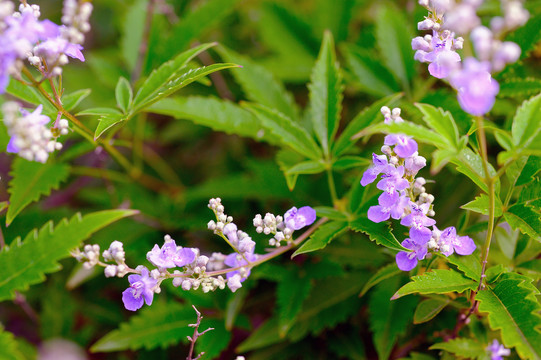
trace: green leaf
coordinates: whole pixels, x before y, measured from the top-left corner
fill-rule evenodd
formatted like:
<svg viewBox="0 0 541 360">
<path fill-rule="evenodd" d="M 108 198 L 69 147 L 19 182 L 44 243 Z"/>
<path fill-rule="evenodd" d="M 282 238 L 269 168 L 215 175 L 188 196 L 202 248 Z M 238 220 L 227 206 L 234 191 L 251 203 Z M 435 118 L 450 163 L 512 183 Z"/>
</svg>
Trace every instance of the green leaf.
<svg viewBox="0 0 541 360">
<path fill-rule="evenodd" d="M 308 278 L 299 276 L 299 274 L 294 272 L 289 272 L 285 277 L 278 282 L 277 291 L 277 300 L 279 320 L 279 333 L 280 337 L 285 337 L 286 335 L 297 320 L 297 316 L 301 309 L 303 303 L 308 296 L 312 287 L 312 282 Z"/>
<path fill-rule="evenodd" d="M 369 305 L 369 310 L 370 328 L 373 334 L 373 339 L 376 350 L 378 354 L 378 358 L 384 360 L 388 359 L 392 349 L 399 336 L 404 335 L 406 331 L 407 326 L 411 323 L 413 311 L 417 303 L 417 299 L 412 297 L 398 300 L 393 302 L 389 301 L 390 298 L 400 285 L 400 277 L 395 277 L 379 285 L 371 295 Z"/>
<path fill-rule="evenodd" d="M 120 77 L 117 83 L 115 90 L 115 94 L 117 105 L 121 109 L 123 113 L 127 113 L 130 108 L 131 104 L 133 100 L 133 91 L 129 82 L 126 78 Z"/>
<path fill-rule="evenodd" d="M 286 171 L 286 175 L 301 174 L 315 174 L 320 173 L 326 170 L 325 165 L 320 161 L 309 160 L 311 161 L 305 161 L 297 164 L 291 167 Z"/>
<path fill-rule="evenodd" d="M 382 120 L 380 111 L 382 106 L 393 107 L 398 101 L 398 99 L 403 95 L 399 94 L 395 94 L 382 99 L 365 108 L 351 121 L 349 123 L 338 139 L 333 145 L 332 151 L 334 156 L 337 157 L 345 153 L 354 145 L 357 140 L 352 140 L 353 136 L 375 122 L 379 122 Z"/>
<path fill-rule="evenodd" d="M 541 123 L 539 120 L 539 110 L 541 107 L 541 94 L 536 95 L 523 103 L 518 109 L 513 119 L 512 128 L 512 137 L 514 146 L 519 151 L 530 146 L 535 138 L 541 131 Z"/>
<path fill-rule="evenodd" d="M 301 254 L 311 252 L 325 248 L 334 238 L 338 236 L 347 229 L 347 223 L 345 222 L 334 221 L 322 225 L 311 235 L 309 239 L 302 244 L 293 254 L 291 258 Z"/>
<path fill-rule="evenodd" d="M 391 299 L 394 300 L 406 295 L 415 293 L 424 294 L 439 294 L 452 292 L 456 292 L 460 293 L 468 289 L 472 290 L 476 289 L 478 283 L 453 270 L 448 270 L 434 269 L 421 275 L 412 277 L 412 281 L 405 285 L 396 292 Z"/>
<path fill-rule="evenodd" d="M 62 97 L 62 103 L 65 110 L 69 112 L 73 109 L 82 101 L 91 94 L 91 89 L 81 89 L 83 90 L 78 90 Z"/>
<path fill-rule="evenodd" d="M 5 331 L 0 323 L 0 347 L 1 351 L 0 355 L 0 359 L 5 360 L 24 360 L 24 356 L 19 352 L 18 348 L 17 343 L 14 336 L 11 332 Z"/>
<path fill-rule="evenodd" d="M 382 122 L 375 125 L 370 126 L 359 132 L 355 137 L 380 133 L 393 134 L 402 134 L 412 136 L 417 141 L 432 145 L 436 147 L 441 147 L 445 149 L 445 144 L 446 142 L 444 138 L 433 131 L 428 129 L 424 126 L 418 125 L 408 121 L 403 121 L 405 122 L 386 124 Z"/>
<path fill-rule="evenodd" d="M 500 84 L 500 91 L 497 96 L 506 97 L 518 97 L 529 96 L 537 94 L 541 91 L 541 79 L 533 78 L 510 78 L 512 79 L 507 79 Z"/>
<path fill-rule="evenodd" d="M 118 113 L 114 114 L 110 114 L 104 115 L 99 118 L 99 122 L 96 128 L 94 136 L 94 140 L 96 140 L 100 137 L 107 131 L 111 129 L 114 126 L 127 120 L 126 115 Z"/>
<path fill-rule="evenodd" d="M 344 156 L 334 161 L 332 168 L 338 170 L 344 170 L 352 168 L 366 167 L 372 163 L 372 161 L 365 157 L 355 156 Z"/>
<path fill-rule="evenodd" d="M 136 210 L 111 210 L 91 213 L 82 217 L 78 214 L 72 217 L 69 223 L 65 218 L 54 229 L 52 221 L 44 225 L 39 231 L 33 230 L 26 237 L 22 243 L 18 237 L 9 247 L 5 247 L 0 253 L 0 268 L 8 275 L 0 279 L 0 301 L 14 298 L 16 291 L 24 291 L 31 285 L 39 283 L 45 280 L 45 274 L 54 272 L 60 269 L 58 261 L 68 256 L 73 249 L 95 232 L 108 225 L 122 218 L 136 214 Z"/>
<path fill-rule="evenodd" d="M 287 170 L 303 159 L 303 156 L 290 149 L 284 148 L 279 150 L 276 154 L 276 162 L 283 173 L 285 177 L 288 188 L 291 192 L 295 188 L 296 182 L 298 178 L 298 174 L 287 175 Z"/>
<path fill-rule="evenodd" d="M 363 296 L 373 287 L 385 280 L 391 278 L 393 278 L 403 273 L 397 266 L 396 263 L 391 263 L 382 268 L 375 274 L 370 278 L 363 288 L 359 295 L 359 296 Z"/>
<path fill-rule="evenodd" d="M 186 68 L 189 61 L 202 52 L 215 45 L 214 43 L 208 43 L 199 45 L 180 54 L 171 60 L 164 63 L 157 69 L 153 71 L 140 87 L 136 94 L 133 102 L 135 107 L 138 109 L 151 104 L 147 104 L 155 99 L 157 100 L 164 88 L 171 82 L 181 76 L 180 72 Z"/>
<path fill-rule="evenodd" d="M 446 342 L 437 343 L 433 345 L 428 349 L 433 350 L 444 350 L 461 358 L 476 358 L 485 355 L 487 351 L 485 350 L 486 346 L 479 343 L 472 339 L 464 338 L 456 338 L 450 340 Z"/>
<path fill-rule="evenodd" d="M 458 151 L 460 142 L 458 128 L 450 112 L 441 109 L 428 104 L 420 104 L 418 103 L 414 105 L 420 110 L 423 115 L 423 119 L 427 126 L 435 131 L 442 136 L 442 138 L 446 140 L 446 143 Z"/>
<path fill-rule="evenodd" d="M 541 39 L 541 14 L 538 13 L 530 18 L 526 24 L 520 27 L 507 37 L 506 40 L 515 42 L 520 46 L 521 50 L 521 54 L 520 58 L 523 59 L 534 49 Z"/>
<path fill-rule="evenodd" d="M 495 284 L 488 285 L 486 289 L 480 291 L 475 297 L 479 302 L 479 311 L 488 313 L 488 319 L 491 330 L 500 330 L 504 346 L 508 348 L 514 347 L 521 358 L 541 359 L 541 334 L 538 330 L 541 326 L 541 318 L 539 314 L 541 307 L 536 298 L 539 291 L 530 283 L 531 279 L 517 275 L 505 276 L 509 274 L 503 274 Z"/>
<path fill-rule="evenodd" d="M 454 265 L 468 277 L 473 280 L 477 282 L 479 281 L 481 274 L 481 264 L 478 256 L 473 254 L 465 256 L 454 254 L 448 257 L 447 256 L 447 261 Z"/>
<path fill-rule="evenodd" d="M 236 320 L 245 302 L 245 300 L 249 292 L 246 287 L 242 287 L 235 292 L 231 294 L 226 306 L 225 315 L 224 313 L 225 319 L 225 328 L 230 332 L 233 328 Z"/>
<path fill-rule="evenodd" d="M 362 232 L 368 235 L 371 241 L 375 241 L 379 245 L 381 245 L 393 250 L 400 251 L 410 251 L 401 245 L 392 233 L 390 225 L 384 222 L 378 223 L 373 222 L 367 218 L 362 217 L 350 222 L 349 227 L 354 231 L 358 232 Z"/>
<path fill-rule="evenodd" d="M 461 206 L 460 208 L 476 212 L 485 215 L 489 215 L 489 198 L 487 194 L 482 194 L 474 199 L 474 200 Z M 503 210 L 503 205 L 498 197 L 496 197 L 495 205 L 495 209 L 494 216 L 498 217 L 502 215 Z"/>
<path fill-rule="evenodd" d="M 345 221 L 347 216 L 343 213 L 333 208 L 324 206 L 319 206 L 321 207 L 314 207 L 314 211 L 315 210 L 318 217 L 326 217 L 332 220 Z"/>
<path fill-rule="evenodd" d="M 483 166 L 483 161 L 481 157 L 468 148 L 466 148 L 460 151 L 459 155 L 452 159 L 451 162 L 457 165 L 456 169 L 468 177 L 481 189 L 486 193 L 488 193 L 488 188 L 484 181 L 485 181 L 485 174 Z M 495 176 L 496 172 L 490 163 L 488 166 L 490 176 Z M 500 182 L 499 178 L 498 178 L 495 185 L 496 194 L 499 194 Z"/>
<path fill-rule="evenodd" d="M 121 114 L 118 109 L 102 107 L 97 107 L 95 108 L 91 108 L 83 110 L 77 113 L 76 116 L 97 116 L 112 115 Z"/>
<path fill-rule="evenodd" d="M 360 85 L 363 91 L 375 96 L 379 97 L 388 96 L 401 90 L 393 76 L 375 55 L 373 49 L 363 49 L 352 44 L 347 44 L 341 48 L 351 71 L 355 77 L 356 84 Z"/>
<path fill-rule="evenodd" d="M 419 324 L 427 322 L 431 320 L 441 312 L 450 302 L 450 300 L 446 298 L 436 298 L 434 299 L 426 299 L 420 302 L 415 310 L 413 322 L 415 324 Z"/>
<path fill-rule="evenodd" d="M 49 195 L 52 189 L 57 189 L 62 182 L 66 180 L 69 174 L 69 166 L 61 163 L 47 163 L 43 164 L 38 162 L 28 161 L 19 157 L 14 161 L 12 170 L 10 174 L 12 178 L 9 184 L 9 192 L 10 194 L 8 211 L 6 217 L 6 226 L 9 226 L 17 215 L 27 206 L 31 203 L 39 200 L 42 195 Z"/>
<path fill-rule="evenodd" d="M 187 325 L 195 323 L 196 315 L 193 308 L 175 303 L 171 302 L 169 303 L 157 303 L 143 309 L 136 315 L 131 317 L 129 322 L 120 324 L 119 329 L 110 332 L 95 343 L 90 349 L 91 352 L 109 352 L 129 349 L 133 350 L 144 349 L 150 350 L 158 347 L 165 348 L 171 345 L 179 343 L 181 340 L 185 342 L 188 335 L 193 335 L 193 329 Z M 201 324 L 201 331 L 206 329 L 204 318 Z M 213 336 L 212 331 L 205 336 Z"/>
<path fill-rule="evenodd" d="M 136 0 L 131 5 L 126 7 L 126 11 L 122 21 L 122 35 L 120 39 L 120 50 L 123 60 L 131 72 L 134 68 L 138 57 L 138 53 L 140 45 L 143 40 L 144 27 L 148 0 Z"/>
<path fill-rule="evenodd" d="M 329 154 L 330 149 L 339 124 L 342 106 L 343 92 L 344 87 L 341 83 L 342 78 L 339 66 L 337 62 L 332 34 L 326 30 L 318 58 L 312 72 L 311 78 L 311 82 L 308 86 L 310 93 L 309 95 L 310 101 L 309 107 L 314 131 L 325 154 Z"/>
<path fill-rule="evenodd" d="M 516 180 L 515 186 L 519 186 L 527 184 L 533 181 L 534 177 L 541 169 L 541 157 L 535 156 L 529 156 L 521 171 Z"/>
<path fill-rule="evenodd" d="M 305 130 L 295 123 L 289 118 L 282 114 L 274 110 L 261 105 L 255 104 L 245 103 L 242 105 L 255 114 L 260 121 L 263 127 L 265 128 L 278 138 L 282 142 L 283 146 L 288 146 L 300 154 L 314 160 L 319 160 L 322 156 L 321 151 L 313 139 L 309 136 Z"/>
<path fill-rule="evenodd" d="M 279 342 L 282 340 L 279 335 L 278 329 L 279 325 L 279 321 L 278 317 L 271 317 L 251 333 L 249 337 L 246 339 L 235 349 L 236 353 L 244 353 L 255 349 L 259 349 Z"/>
<path fill-rule="evenodd" d="M 332 336 L 329 340 L 327 344 L 330 350 L 334 352 L 337 356 L 336 358 L 344 359 L 357 360 L 366 360 L 365 348 L 363 343 L 362 338 L 352 331 L 348 331 L 348 332 L 331 335 Z M 328 3 L 327 1 L 324 2 Z"/>
<path fill-rule="evenodd" d="M 413 77 L 415 72 L 415 65 L 413 57 L 413 52 L 411 48 L 411 40 L 414 36 L 413 32 L 409 24 L 410 22 L 405 19 L 404 13 L 390 6 L 381 6 L 376 16 L 376 33 L 377 44 L 383 56 L 383 60 L 389 70 L 400 80 L 403 89 L 409 92 L 410 86 L 410 81 Z"/>
<path fill-rule="evenodd" d="M 277 110 L 293 120 L 299 119 L 298 109 L 292 95 L 287 91 L 282 83 L 276 78 L 274 74 L 264 67 L 233 51 L 222 46 L 218 46 L 217 50 L 224 60 L 241 65 L 242 69 L 233 69 L 231 73 L 242 87 L 244 93 L 249 100 Z"/>
<path fill-rule="evenodd" d="M 529 206 L 522 204 L 515 204 L 508 209 L 504 214 L 505 219 L 514 230 L 519 229 L 523 233 L 533 238 L 538 241 L 541 241 L 541 216 L 540 212 Z"/>
<path fill-rule="evenodd" d="M 17 98 L 34 105 L 43 105 L 43 109 L 42 114 L 51 114 L 57 112 L 56 108 L 37 90 L 33 87 L 25 85 L 11 77 L 9 84 L 6 88 L 6 93 L 10 94 Z"/>
</svg>

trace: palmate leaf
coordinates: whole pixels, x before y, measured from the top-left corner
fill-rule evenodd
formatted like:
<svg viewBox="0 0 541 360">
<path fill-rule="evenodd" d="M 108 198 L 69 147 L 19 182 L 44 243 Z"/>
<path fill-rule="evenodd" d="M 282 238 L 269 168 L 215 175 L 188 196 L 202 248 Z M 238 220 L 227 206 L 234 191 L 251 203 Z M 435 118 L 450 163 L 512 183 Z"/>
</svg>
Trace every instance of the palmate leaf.
<svg viewBox="0 0 541 360">
<path fill-rule="evenodd" d="M 390 249 L 398 251 L 409 251 L 400 244 L 393 234 L 390 228 L 390 225 L 384 222 L 380 223 L 375 223 L 367 218 L 362 217 L 349 223 L 349 227 L 354 231 L 358 232 L 362 232 L 368 235 L 371 241 L 375 241 L 378 245 L 382 245 Z"/>
<path fill-rule="evenodd" d="M 59 260 L 68 256 L 71 251 L 92 234 L 102 228 L 122 218 L 136 214 L 137 210 L 110 210 L 91 213 L 82 217 L 78 214 L 72 217 L 69 221 L 65 219 L 53 228 L 53 222 L 48 222 L 39 231 L 35 230 L 30 232 L 22 243 L 18 237 L 9 247 L 5 247 L 0 253 L 0 267 L 5 276 L 0 279 L 0 301 L 14 298 L 15 292 L 25 290 L 31 285 L 39 283 L 45 280 L 45 274 L 60 270 Z"/>
<path fill-rule="evenodd" d="M 479 311 L 488 313 L 489 326 L 494 330 L 501 330 L 502 343 L 508 348 L 514 347 L 521 358 L 534 359 L 541 359 L 541 318 L 539 314 L 541 307 L 536 298 L 539 292 L 531 283 L 531 279 L 515 274 L 503 274 L 498 279 L 496 283 L 488 285 L 486 289 L 480 291 L 475 297 L 479 302 Z"/>
<path fill-rule="evenodd" d="M 316 160 L 320 159 L 322 154 L 320 149 L 314 140 L 310 137 L 306 131 L 286 116 L 274 110 L 261 105 L 255 104 L 245 103 L 242 105 L 258 117 L 262 126 L 277 137 L 281 141 L 283 146 L 287 146 L 294 150 L 300 154 L 312 159 Z"/>
<path fill-rule="evenodd" d="M 477 287 L 478 283 L 475 281 L 466 277 L 460 273 L 453 270 L 446 270 L 436 269 L 417 276 L 413 276 L 411 281 L 399 289 L 391 298 L 393 300 L 409 294 L 417 293 L 422 294 L 439 294 L 452 292 L 456 292 L 460 293 L 468 289 L 473 290 Z"/>
<path fill-rule="evenodd" d="M 348 225 L 346 222 L 334 221 L 322 225 L 311 235 L 309 239 L 304 242 L 301 247 L 298 248 L 291 257 L 294 257 L 301 254 L 311 252 L 325 248 L 331 241 L 342 233 L 347 229 Z"/>
<path fill-rule="evenodd" d="M 400 283 L 400 277 L 395 277 L 383 283 L 379 284 L 370 296 L 369 309 L 370 328 L 373 334 L 373 339 L 376 350 L 378 354 L 378 358 L 384 360 L 388 359 L 392 349 L 398 337 L 404 334 L 408 325 L 412 322 L 413 312 L 417 304 L 418 299 L 412 297 L 401 299 L 397 301 L 389 301 L 389 299 L 397 289 Z"/>
<path fill-rule="evenodd" d="M 14 161 L 12 170 L 10 174 L 12 178 L 9 184 L 9 192 L 10 194 L 8 211 L 6 217 L 6 226 L 10 225 L 14 219 L 27 205 L 38 200 L 42 195 L 49 195 L 52 189 L 58 189 L 60 183 L 66 180 L 69 174 L 69 166 L 66 164 L 49 162 L 44 164 L 37 162 L 29 161 L 19 157 Z"/>
<path fill-rule="evenodd" d="M 244 93 L 247 98 L 252 101 L 276 109 L 290 118 L 295 121 L 299 118 L 299 111 L 291 94 L 286 90 L 284 86 L 275 76 L 275 75 L 264 67 L 233 51 L 222 46 L 218 46 L 217 51 L 225 61 L 241 65 L 242 69 L 237 69 L 230 71 L 236 80 L 242 87 Z"/>
<path fill-rule="evenodd" d="M 339 124 L 342 106 L 343 92 L 344 87 L 341 82 L 342 78 L 336 56 L 332 34 L 326 30 L 318 58 L 312 72 L 311 82 L 308 86 L 310 91 L 309 97 L 310 101 L 309 107 L 314 131 L 322 147 L 324 153 L 328 154 Z"/>
</svg>

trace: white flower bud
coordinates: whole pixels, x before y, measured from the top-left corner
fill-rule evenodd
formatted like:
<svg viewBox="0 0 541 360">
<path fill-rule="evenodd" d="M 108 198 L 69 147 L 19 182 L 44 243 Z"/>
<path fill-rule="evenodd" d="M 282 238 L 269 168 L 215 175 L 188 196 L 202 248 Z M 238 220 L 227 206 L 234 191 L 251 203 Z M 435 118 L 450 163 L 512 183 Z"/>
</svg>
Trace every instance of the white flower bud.
<svg viewBox="0 0 541 360">
<path fill-rule="evenodd" d="M 109 265 L 105 267 L 104 272 L 105 277 L 115 277 L 117 273 L 117 266 L 113 265 Z"/>
</svg>

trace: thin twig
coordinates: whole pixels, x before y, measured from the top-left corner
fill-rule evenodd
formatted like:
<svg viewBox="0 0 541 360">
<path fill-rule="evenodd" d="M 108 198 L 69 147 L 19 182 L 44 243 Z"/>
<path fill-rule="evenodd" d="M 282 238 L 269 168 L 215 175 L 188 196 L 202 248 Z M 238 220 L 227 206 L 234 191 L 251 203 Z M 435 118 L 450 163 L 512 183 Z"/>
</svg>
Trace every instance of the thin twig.
<svg viewBox="0 0 541 360">
<path fill-rule="evenodd" d="M 205 330 L 202 332 L 198 332 L 198 329 L 203 318 L 200 313 L 194 305 L 192 305 L 192 306 L 195 311 L 197 315 L 197 322 L 194 324 L 190 324 L 187 326 L 194 327 L 194 333 L 192 337 L 188 336 L 187 337 L 190 342 L 191 342 L 190 349 L 187 359 L 188 360 L 198 360 L 203 354 L 204 356 L 204 352 L 202 352 L 194 358 L 192 358 L 195 344 L 198 338 L 204 334 L 209 331 L 214 330 L 214 328 L 209 328 Z"/>
</svg>

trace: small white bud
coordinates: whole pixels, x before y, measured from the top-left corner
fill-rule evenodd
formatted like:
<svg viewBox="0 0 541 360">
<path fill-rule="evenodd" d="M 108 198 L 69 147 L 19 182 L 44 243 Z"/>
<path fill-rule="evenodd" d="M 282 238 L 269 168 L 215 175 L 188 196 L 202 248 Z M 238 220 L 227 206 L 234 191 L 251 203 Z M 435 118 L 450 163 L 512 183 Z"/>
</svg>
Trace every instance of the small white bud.
<svg viewBox="0 0 541 360">
<path fill-rule="evenodd" d="M 115 277 L 117 273 L 117 266 L 113 265 L 109 265 L 105 267 L 104 272 L 105 277 Z"/>
</svg>

